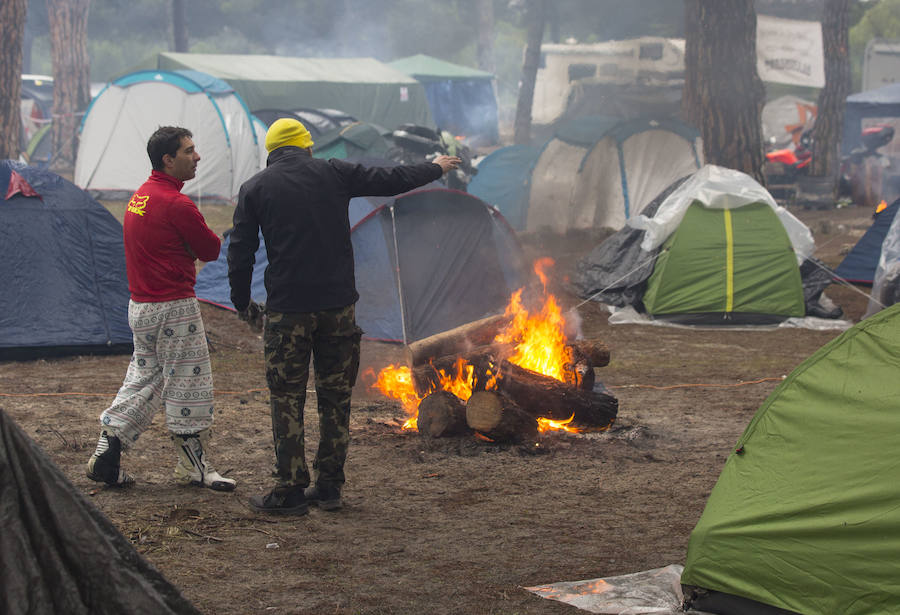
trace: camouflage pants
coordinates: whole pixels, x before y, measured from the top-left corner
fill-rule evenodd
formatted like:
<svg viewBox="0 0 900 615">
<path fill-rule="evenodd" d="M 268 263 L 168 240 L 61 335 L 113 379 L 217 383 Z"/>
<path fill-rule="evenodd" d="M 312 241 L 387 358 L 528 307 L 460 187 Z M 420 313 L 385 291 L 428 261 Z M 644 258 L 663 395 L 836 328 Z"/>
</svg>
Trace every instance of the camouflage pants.
<svg viewBox="0 0 900 615">
<path fill-rule="evenodd" d="M 350 441 L 349 428 L 351 393 L 356 380 L 359 364 L 361 331 L 355 323 L 355 305 L 342 308 L 308 313 L 290 313 L 268 312 L 264 337 L 267 382 L 270 390 L 272 424 L 279 486 L 309 486 L 310 475 L 305 456 L 303 416 L 311 355 L 313 360 L 320 432 L 319 444 L 313 465 L 317 484 L 340 486 L 344 481 L 343 469 Z"/>
</svg>

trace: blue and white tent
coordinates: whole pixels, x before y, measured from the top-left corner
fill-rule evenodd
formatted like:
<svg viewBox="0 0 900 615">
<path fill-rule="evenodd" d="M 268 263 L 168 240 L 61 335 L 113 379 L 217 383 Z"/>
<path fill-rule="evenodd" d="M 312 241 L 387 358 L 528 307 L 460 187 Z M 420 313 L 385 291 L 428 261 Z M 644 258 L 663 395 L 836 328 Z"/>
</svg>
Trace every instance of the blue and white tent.
<svg viewBox="0 0 900 615">
<path fill-rule="evenodd" d="M 197 150 L 201 157 L 196 177 L 186 183 L 183 192 L 196 200 L 234 201 L 242 183 L 265 166 L 264 123 L 256 121 L 238 94 L 225 82 L 204 73 L 190 70 L 164 71 L 132 72 L 107 85 L 93 100 L 82 121 L 74 178 L 76 184 L 96 196 L 107 198 L 126 198 L 146 180 L 152 170 L 146 150 L 148 138 L 158 127 L 167 125 L 182 126 L 192 131 Z"/>
<path fill-rule="evenodd" d="M 556 129 L 554 137 L 546 143 L 531 173 L 531 186 L 524 230 L 533 231 L 545 228 L 560 232 L 569 230 L 606 227 L 617 230 L 623 227 L 627 219 L 638 214 L 664 189 L 676 180 L 696 172 L 702 165 L 702 147 L 699 133 L 693 128 L 674 118 L 624 120 L 602 116 L 590 116 L 563 121 Z"/>
<path fill-rule="evenodd" d="M 110 212 L 77 187 L 54 173 L 7 160 L 0 162 L 0 289 L 0 359 L 18 359 L 69 354 L 91 354 L 132 351 L 132 337 L 127 318 L 129 296 L 121 225 Z"/>
<path fill-rule="evenodd" d="M 426 189 L 407 193 L 380 203 L 351 201 L 351 215 L 360 215 L 368 206 L 373 209 L 353 226 L 351 235 L 355 260 L 357 289 L 360 295 L 356 308 L 357 321 L 368 339 L 411 342 L 504 311 L 512 293 L 528 281 L 528 270 L 514 232 L 499 212 L 474 196 L 459 191 L 444 189 Z M 227 276 L 227 249 L 229 238 L 226 234 L 219 259 L 206 265 L 199 273 L 195 289 L 198 299 L 233 310 Z M 264 271 L 269 261 L 262 240 L 255 259 L 251 296 L 256 302 L 265 303 Z"/>
</svg>

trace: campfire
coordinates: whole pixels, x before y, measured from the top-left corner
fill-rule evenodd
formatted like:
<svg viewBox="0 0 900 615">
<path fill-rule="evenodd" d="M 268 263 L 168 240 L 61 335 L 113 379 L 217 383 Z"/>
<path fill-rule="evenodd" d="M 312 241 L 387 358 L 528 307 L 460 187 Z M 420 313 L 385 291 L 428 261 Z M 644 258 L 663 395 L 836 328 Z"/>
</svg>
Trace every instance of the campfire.
<svg viewBox="0 0 900 615">
<path fill-rule="evenodd" d="M 410 344 L 407 353 L 408 365 L 390 365 L 379 372 L 370 386 L 390 398 L 399 401 L 409 416 L 403 427 L 431 437 L 455 436 L 470 433 L 492 441 L 521 441 L 536 437 L 539 432 L 557 430 L 575 433 L 609 428 L 617 415 L 617 400 L 595 381 L 594 368 L 609 364 L 609 351 L 602 343 L 568 340 L 566 320 L 556 298 L 547 292 L 546 270 L 554 263 L 551 259 L 541 259 L 535 265 L 535 271 L 542 284 L 542 290 L 532 311 L 525 306 L 522 288 L 513 294 L 504 314 L 473 322 Z"/>
</svg>

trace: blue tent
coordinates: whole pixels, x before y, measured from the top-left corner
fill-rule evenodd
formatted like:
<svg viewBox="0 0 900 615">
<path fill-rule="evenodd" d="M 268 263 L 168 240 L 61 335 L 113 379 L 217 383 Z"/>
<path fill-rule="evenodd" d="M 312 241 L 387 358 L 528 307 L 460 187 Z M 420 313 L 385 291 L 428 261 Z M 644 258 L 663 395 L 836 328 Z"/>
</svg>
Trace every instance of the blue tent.
<svg viewBox="0 0 900 615">
<path fill-rule="evenodd" d="M 497 101 L 493 83 L 494 77 L 491 73 L 455 64 L 422 54 L 418 54 L 390 62 L 391 67 L 412 77 L 424 85 L 426 97 L 434 120 L 439 129 L 468 137 L 470 141 L 485 145 L 497 143 L 499 138 Z"/>
<path fill-rule="evenodd" d="M 888 119 L 893 119 L 892 123 L 896 124 L 900 115 L 900 83 L 895 83 L 875 89 L 847 96 L 844 117 L 844 123 L 841 144 L 842 154 L 846 155 L 853 149 L 861 146 L 861 136 L 864 120 L 872 119 L 881 123 Z"/>
<path fill-rule="evenodd" d="M 444 189 L 427 189 L 407 193 L 376 206 L 353 227 L 351 235 L 355 259 L 357 288 L 360 298 L 356 308 L 357 321 L 368 339 L 411 342 L 493 314 L 502 313 L 513 292 L 525 284 L 527 273 L 521 249 L 513 231 L 499 212 L 474 196 L 459 191 Z M 227 246 L 230 239 L 226 236 L 219 259 L 206 265 L 199 273 L 196 288 L 198 299 L 233 310 L 227 274 Z M 262 241 L 256 256 L 251 294 L 254 300 L 264 303 L 266 298 L 263 276 L 268 260 Z"/>
<path fill-rule="evenodd" d="M 531 182 L 531 172 L 542 150 L 540 147 L 525 145 L 512 145 L 497 149 L 482 160 L 478 165 L 478 172 L 470 182 L 467 191 L 498 209 L 515 229 L 525 229 Z"/>
<path fill-rule="evenodd" d="M 0 298 L 0 355 L 4 359 L 13 359 L 88 353 L 131 352 L 132 336 L 127 319 L 129 293 L 126 274 L 121 224 L 105 208 L 79 188 L 54 173 L 9 160 L 0 162 L 0 285 L 4 290 Z"/>
<path fill-rule="evenodd" d="M 900 199 L 896 199 L 890 206 L 875 214 L 873 223 L 835 270 L 835 274 L 839 277 L 850 282 L 871 285 L 874 279 L 882 248 L 882 244 L 900 206 Z"/>
</svg>

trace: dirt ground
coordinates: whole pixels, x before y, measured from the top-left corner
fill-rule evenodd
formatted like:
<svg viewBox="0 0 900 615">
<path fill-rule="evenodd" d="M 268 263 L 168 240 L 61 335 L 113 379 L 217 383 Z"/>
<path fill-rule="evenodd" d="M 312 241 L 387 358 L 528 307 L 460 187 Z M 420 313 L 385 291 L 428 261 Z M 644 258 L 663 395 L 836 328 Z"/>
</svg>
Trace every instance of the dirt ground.
<svg viewBox="0 0 900 615">
<path fill-rule="evenodd" d="M 344 510 L 327 513 L 312 507 L 309 516 L 280 518 L 255 514 L 246 499 L 271 487 L 272 441 L 260 338 L 229 312 L 205 305 L 204 316 L 212 349 L 218 411 L 210 456 L 218 469 L 239 482 L 231 495 L 175 485 L 171 475 L 175 456 L 160 416 L 124 460 L 139 482 L 128 490 L 100 488 L 84 476 L 85 462 L 95 446 L 99 413 L 111 401 L 125 373 L 128 356 L 80 357 L 24 362 L 0 362 L 0 405 L 147 558 L 204 614 L 571 613 L 575 608 L 532 595 L 523 586 L 624 574 L 683 562 L 689 537 L 731 448 L 761 403 L 787 373 L 840 332 L 791 329 L 748 331 L 708 330 L 608 324 L 606 311 L 592 302 L 579 308 L 584 336 L 607 343 L 612 361 L 596 374 L 619 399 L 619 420 L 606 434 L 544 436 L 538 446 L 495 445 L 470 438 L 426 440 L 397 426 L 404 416 L 398 405 L 369 390 L 364 374 L 355 392 Z M 813 229 L 819 258 L 833 267 L 869 225 L 871 212 L 853 208 L 793 211 Z M 556 276 L 564 277 L 592 245 L 584 239 L 561 238 L 528 246 L 530 253 L 557 258 Z M 403 360 L 399 346 L 363 341 L 362 372 Z M 855 323 L 865 311 L 866 299 L 859 291 L 832 285 L 826 292 Z M 315 393 L 309 392 L 306 417 L 308 443 L 316 443 Z M 564 308 L 580 302 L 562 292 Z"/>
</svg>

